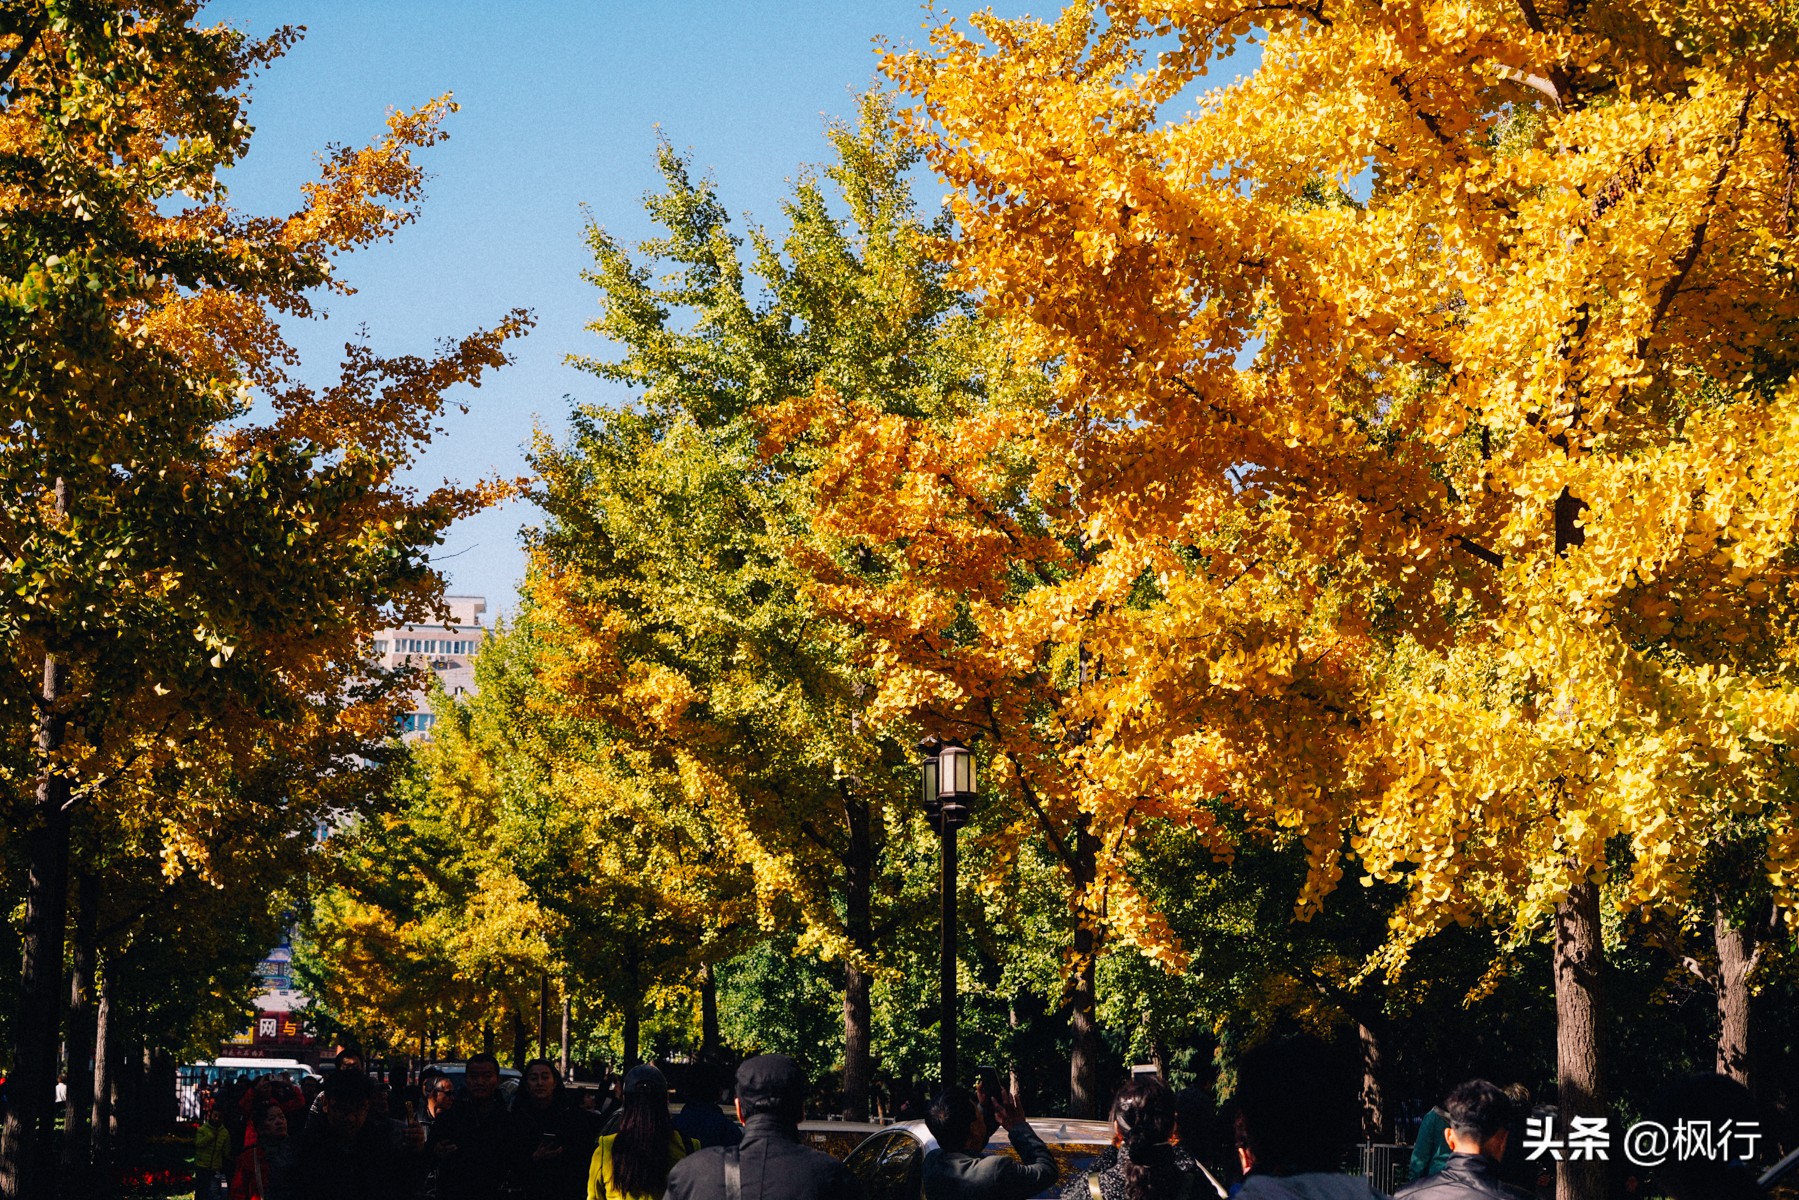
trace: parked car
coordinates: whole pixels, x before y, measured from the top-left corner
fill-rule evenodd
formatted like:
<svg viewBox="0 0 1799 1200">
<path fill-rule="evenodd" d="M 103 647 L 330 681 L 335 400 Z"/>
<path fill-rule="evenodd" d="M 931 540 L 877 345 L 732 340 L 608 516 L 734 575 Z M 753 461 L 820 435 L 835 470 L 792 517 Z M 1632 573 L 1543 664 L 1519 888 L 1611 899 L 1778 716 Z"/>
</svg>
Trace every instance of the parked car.
<svg viewBox="0 0 1799 1200">
<path fill-rule="evenodd" d="M 840 1160 L 844 1160 L 874 1135 L 894 1126 L 873 1122 L 849 1122 L 837 1119 L 803 1121 L 799 1126 L 800 1140 L 809 1147 L 827 1153 Z M 735 1111 L 733 1107 L 727 1112 L 735 1120 Z"/>
<path fill-rule="evenodd" d="M 1761 1174 L 1758 1180 L 1760 1188 L 1771 1196 L 1789 1196 L 1793 1194 L 1795 1172 L 1799 1172 L 1799 1150 L 1795 1150 L 1784 1157 Z"/>
<path fill-rule="evenodd" d="M 938 1145 L 923 1121 L 908 1121 L 881 1128 L 857 1145 L 844 1161 L 862 1184 L 868 1200 L 917 1200 L 921 1193 L 922 1167 L 925 1156 Z M 1109 1122 L 1055 1118 L 1032 1118 L 1031 1127 L 1044 1139 L 1059 1167 L 1059 1181 L 1038 1195 L 1045 1197 L 1057 1196 L 1062 1181 L 1086 1169 L 1111 1142 L 1111 1128 Z M 987 1151 L 1015 1157 L 1005 1132 L 1000 1129 L 989 1143 Z"/>
</svg>

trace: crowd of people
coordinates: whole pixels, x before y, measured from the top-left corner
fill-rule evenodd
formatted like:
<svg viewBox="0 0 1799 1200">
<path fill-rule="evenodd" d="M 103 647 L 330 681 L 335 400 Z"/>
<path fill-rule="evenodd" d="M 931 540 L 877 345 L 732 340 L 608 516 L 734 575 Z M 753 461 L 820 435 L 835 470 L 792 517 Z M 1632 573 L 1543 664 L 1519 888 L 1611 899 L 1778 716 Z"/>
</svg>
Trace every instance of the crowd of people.
<svg viewBox="0 0 1799 1200">
<path fill-rule="evenodd" d="M 808 1093 L 806 1072 L 786 1055 L 759 1055 L 739 1066 L 732 1090 L 736 1121 L 721 1110 L 722 1078 L 701 1064 L 683 1078 L 684 1106 L 674 1112 L 668 1079 L 655 1065 L 637 1065 L 605 1090 L 574 1099 L 553 1062 L 540 1058 L 528 1063 L 515 1096 L 504 1095 L 498 1061 L 487 1053 L 469 1059 L 459 1087 L 451 1075 L 428 1068 L 404 1096 L 368 1075 L 355 1054 L 341 1054 L 323 1082 L 269 1077 L 206 1095 L 194 1151 L 200 1200 L 872 1200 L 844 1162 L 803 1144 L 799 1131 Z M 934 1144 L 919 1173 L 891 1195 L 908 1200 L 1025 1200 L 1058 1192 L 1061 1200 L 1387 1200 L 1367 1176 L 1346 1173 L 1355 1100 L 1324 1045 L 1308 1038 L 1257 1046 L 1238 1062 L 1232 1100 L 1216 1114 L 1182 1104 L 1160 1078 L 1136 1076 L 1118 1090 L 1110 1110 L 1110 1146 L 1067 1178 L 1013 1095 L 992 1083 L 948 1089 L 930 1101 L 923 1118 Z M 1529 1101 L 1478 1078 L 1455 1087 L 1421 1132 L 1414 1180 L 1396 1192 L 1397 1200 L 1532 1200 L 1546 1165 L 1516 1155 Z M 1657 1174 L 1657 1187 L 1672 1200 L 1743 1200 L 1761 1194 L 1746 1164 L 1713 1156 L 1674 1162 Z M 1703 1077 L 1677 1085 L 1661 1102 L 1670 1123 L 1702 1111 L 1709 1119 L 1743 1122 L 1748 1094 L 1722 1077 Z M 1013 1153 L 992 1153 L 991 1142 L 1003 1129 Z"/>
<path fill-rule="evenodd" d="M 478 1053 L 456 1077 L 428 1066 L 414 1088 L 399 1092 L 367 1073 L 359 1054 L 337 1055 L 328 1074 L 296 1081 L 278 1073 L 202 1091 L 195 1143 L 196 1197 L 200 1200 L 649 1200 L 680 1193 L 677 1164 L 706 1147 L 732 1147 L 755 1187 L 822 1157 L 838 1186 L 818 1195 L 855 1200 L 860 1192 L 842 1165 L 782 1135 L 797 1129 L 807 1095 L 804 1075 L 793 1060 L 770 1055 L 751 1060 L 736 1074 L 734 1121 L 715 1103 L 722 1090 L 717 1072 L 699 1063 L 683 1078 L 687 1103 L 674 1112 L 669 1083 L 660 1068 L 644 1063 L 609 1079 L 605 1089 L 571 1092 L 554 1063 L 542 1058 L 527 1063 L 515 1095 L 506 1096 L 495 1056 Z"/>
<path fill-rule="evenodd" d="M 554 1063 L 542 1058 L 528 1062 L 515 1096 L 502 1091 L 500 1065 L 490 1053 L 472 1056 L 456 1078 L 442 1070 L 426 1067 L 414 1086 L 399 1091 L 367 1073 L 359 1054 L 346 1052 L 337 1055 L 328 1074 L 294 1081 L 279 1073 L 203 1091 L 194 1145 L 197 1200 L 346 1200 L 377 1196 L 402 1200 L 483 1200 L 503 1196 L 520 1200 L 576 1200 L 589 1194 L 591 1168 L 622 1139 L 630 1147 L 646 1124 L 670 1130 L 668 1085 L 655 1066 L 636 1067 L 603 1092 L 570 1093 Z"/>
</svg>

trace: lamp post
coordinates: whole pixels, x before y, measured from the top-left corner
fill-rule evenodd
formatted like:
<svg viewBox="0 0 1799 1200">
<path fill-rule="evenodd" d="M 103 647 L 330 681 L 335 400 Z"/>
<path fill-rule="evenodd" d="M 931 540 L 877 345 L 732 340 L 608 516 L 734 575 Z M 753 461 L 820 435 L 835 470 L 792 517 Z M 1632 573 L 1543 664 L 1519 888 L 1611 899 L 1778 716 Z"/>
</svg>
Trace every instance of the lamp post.
<svg viewBox="0 0 1799 1200">
<path fill-rule="evenodd" d="M 967 823 L 977 797 L 973 754 L 959 740 L 942 741 L 932 735 L 917 744 L 922 758 L 922 802 L 929 821 L 939 834 L 941 846 L 940 1070 L 944 1090 L 956 1082 L 957 1036 L 957 899 L 957 830 Z"/>
</svg>

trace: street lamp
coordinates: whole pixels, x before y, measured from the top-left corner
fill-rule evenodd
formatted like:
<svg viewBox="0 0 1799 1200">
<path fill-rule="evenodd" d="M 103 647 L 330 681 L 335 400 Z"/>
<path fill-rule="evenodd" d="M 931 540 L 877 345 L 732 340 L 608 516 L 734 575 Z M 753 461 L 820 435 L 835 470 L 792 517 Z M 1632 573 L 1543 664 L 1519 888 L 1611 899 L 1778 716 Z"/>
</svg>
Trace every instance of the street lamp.
<svg viewBox="0 0 1799 1200">
<path fill-rule="evenodd" d="M 957 1000 L 956 945 L 957 829 L 967 824 L 977 797 L 974 759 L 971 751 L 958 740 L 941 740 L 931 735 L 917 745 L 922 758 L 922 804 L 930 822 L 940 836 L 941 850 L 940 1067 L 944 1090 L 956 1082 L 957 1032 Z"/>
</svg>

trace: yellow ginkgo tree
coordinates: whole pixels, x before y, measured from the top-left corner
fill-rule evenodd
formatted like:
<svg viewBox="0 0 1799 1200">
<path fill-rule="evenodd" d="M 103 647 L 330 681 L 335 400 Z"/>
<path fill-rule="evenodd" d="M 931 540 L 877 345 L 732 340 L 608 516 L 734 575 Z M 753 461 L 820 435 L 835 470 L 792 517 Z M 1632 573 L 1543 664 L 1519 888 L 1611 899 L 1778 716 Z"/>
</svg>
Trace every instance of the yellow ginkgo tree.
<svg viewBox="0 0 1799 1200">
<path fill-rule="evenodd" d="M 1599 889 L 1636 908 L 1681 900 L 1718 825 L 1747 815 L 1766 824 L 1769 872 L 1782 889 L 1793 864 L 1783 749 L 1794 732 L 1788 623 L 1795 510 L 1794 195 L 1798 27 L 1790 9 L 1772 4 L 1236 4 L 1206 0 L 1126 0 L 1072 7 L 1053 23 L 976 18 L 973 33 L 947 27 L 888 68 L 918 102 L 911 125 L 952 190 L 960 277 L 999 315 L 1034 329 L 1061 403 L 1104 417 L 1074 465 L 1118 578 L 1154 565 L 1153 548 L 1228 536 L 1248 583 L 1330 575 L 1341 598 L 1305 667 L 1338 665 L 1342 693 L 1321 698 L 1332 736 L 1290 741 L 1245 773 L 1296 772 L 1279 819 L 1311 833 L 1315 889 L 1335 884 L 1346 843 L 1372 876 L 1407 880 L 1414 900 L 1394 930 L 1397 949 L 1446 920 L 1484 918 L 1555 931 L 1564 1114 L 1601 1109 Z M 1254 66 L 1234 83 L 1202 92 L 1201 74 L 1238 48 Z M 1594 1196 L 1599 1179 L 1578 1164 L 1565 1173 L 1564 1196 Z M 1167 659 L 1146 666 L 1137 694 L 1152 693 Z M 1315 749 L 1341 765 L 1320 778 L 1308 763 Z M 1213 638 L 1217 614 L 1195 613 L 1195 636 Z M 1221 794 L 1252 792 L 1227 772 Z"/>
<path fill-rule="evenodd" d="M 424 178 L 413 154 L 439 140 L 448 97 L 391 117 L 370 146 L 333 151 L 286 217 L 247 216 L 229 207 L 221 177 L 248 149 L 247 84 L 297 36 L 285 28 L 263 40 L 199 21 L 200 4 L 181 0 L 68 4 L 21 0 L 0 13 L 0 380 L 0 642 L 6 667 L 1 705 L 14 741 L 9 813 L 27 870 L 21 973 L 0 1167 L 0 1193 L 40 1195 L 66 981 L 63 948 L 73 812 L 103 804 L 107 780 L 161 761 L 181 768 L 188 743 L 249 759 L 258 739 L 289 723 L 349 754 L 375 751 L 389 731 L 397 684 L 365 666 L 366 643 L 376 628 L 433 612 L 443 584 L 425 557 L 451 522 L 494 498 L 500 488 L 446 486 L 420 494 L 399 477 L 434 430 L 448 391 L 505 362 L 504 343 L 528 322 L 517 312 L 427 358 L 383 358 L 363 345 L 347 348 L 341 384 L 321 391 L 298 384 L 279 320 L 312 316 L 317 293 L 346 290 L 334 272 L 341 254 L 389 236 L 413 218 Z M 203 856 L 190 833 L 173 821 L 163 850 L 174 859 Z M 249 830 L 278 836 L 283 822 Z"/>
</svg>

